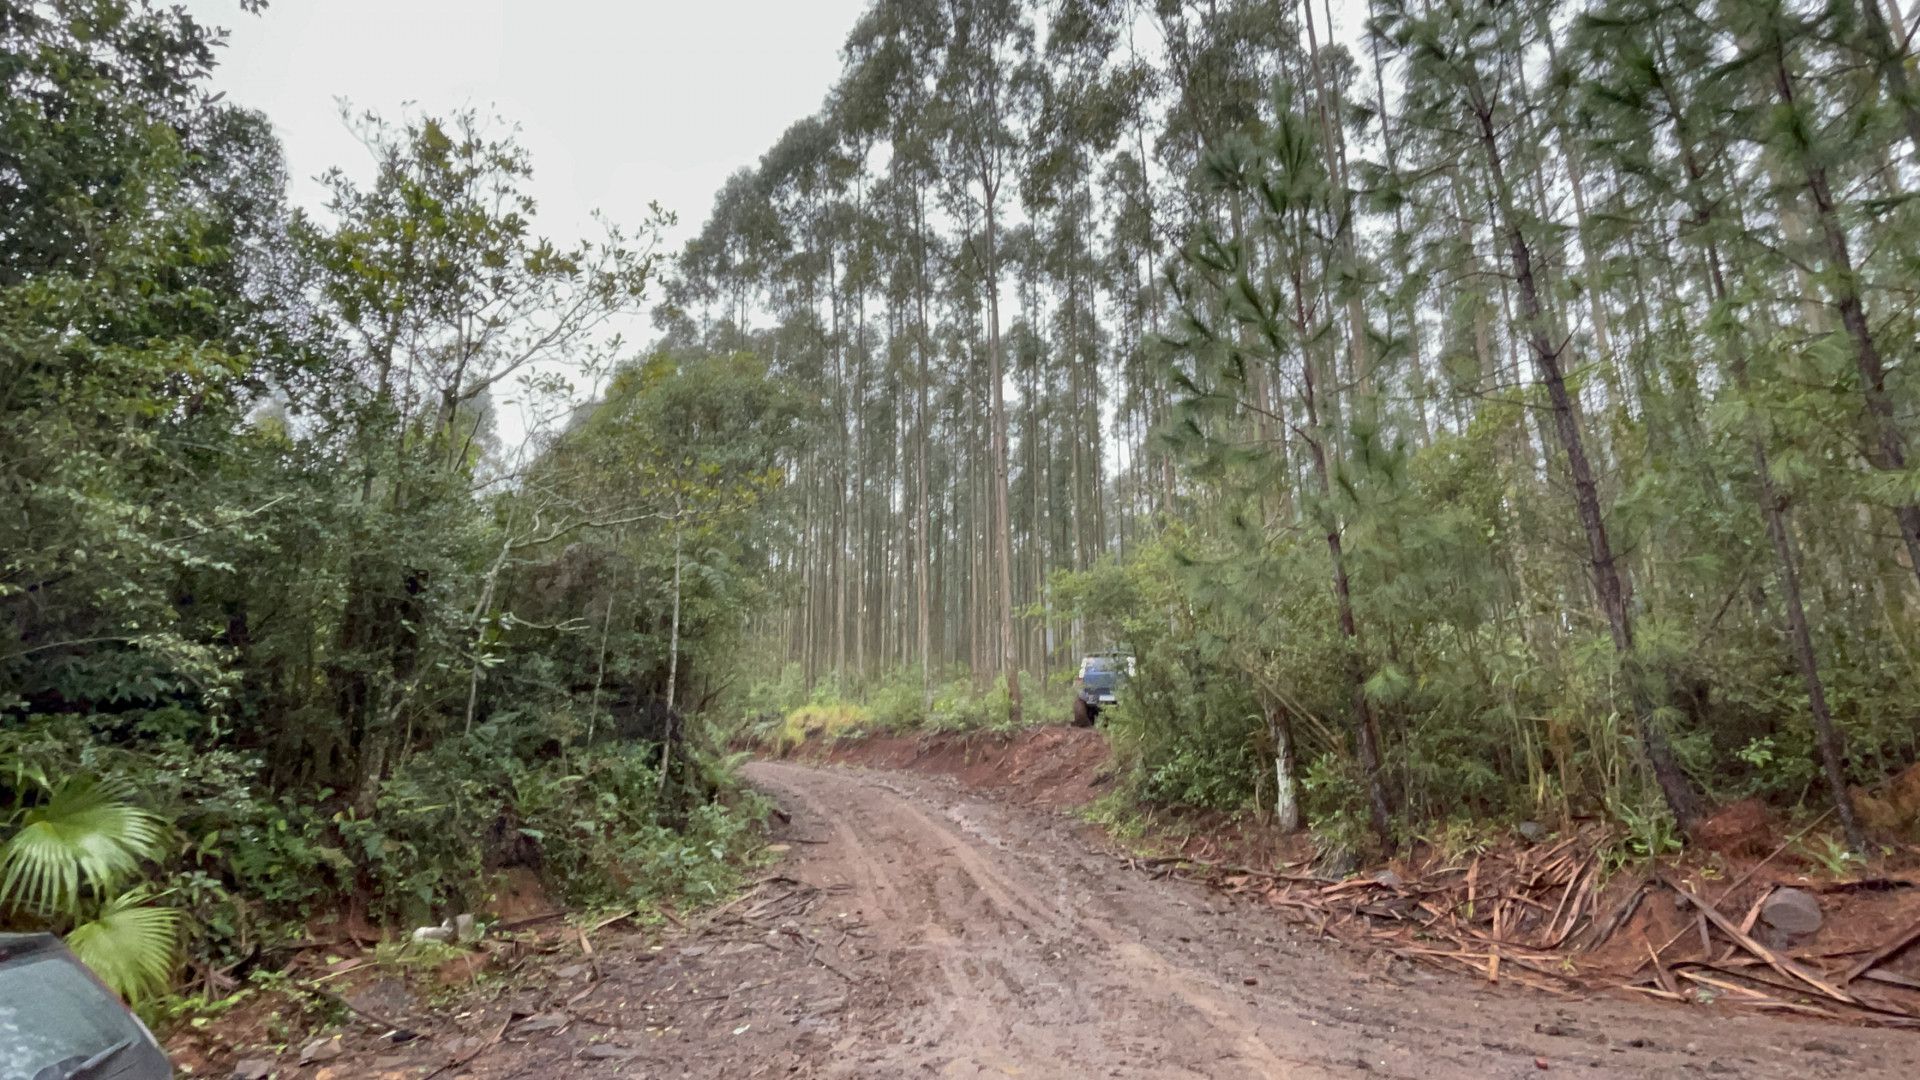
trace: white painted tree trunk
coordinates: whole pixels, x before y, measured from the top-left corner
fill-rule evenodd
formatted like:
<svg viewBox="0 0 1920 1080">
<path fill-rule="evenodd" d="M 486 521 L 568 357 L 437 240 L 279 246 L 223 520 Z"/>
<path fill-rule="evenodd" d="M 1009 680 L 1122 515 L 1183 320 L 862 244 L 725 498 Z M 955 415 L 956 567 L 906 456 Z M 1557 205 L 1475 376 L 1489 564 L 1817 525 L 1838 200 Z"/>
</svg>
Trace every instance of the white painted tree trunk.
<svg viewBox="0 0 1920 1080">
<path fill-rule="evenodd" d="M 1294 748 L 1289 724 L 1283 712 L 1276 710 L 1269 712 L 1269 728 L 1274 750 L 1276 791 L 1275 806 L 1276 823 L 1283 832 L 1295 832 L 1301 827 Z"/>
</svg>

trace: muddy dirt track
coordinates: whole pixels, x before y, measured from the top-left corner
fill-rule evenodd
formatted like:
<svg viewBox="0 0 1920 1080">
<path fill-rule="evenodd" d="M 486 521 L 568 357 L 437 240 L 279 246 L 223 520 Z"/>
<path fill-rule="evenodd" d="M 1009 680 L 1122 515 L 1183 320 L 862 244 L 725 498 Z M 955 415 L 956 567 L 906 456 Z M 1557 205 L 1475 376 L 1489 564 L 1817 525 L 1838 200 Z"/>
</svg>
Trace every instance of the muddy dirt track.
<svg viewBox="0 0 1920 1080">
<path fill-rule="evenodd" d="M 1371 960 L 1289 928 L 1273 914 L 1185 883 L 1151 880 L 1095 849 L 1070 817 L 981 797 L 940 778 L 762 761 L 747 772 L 788 814 L 780 876 L 674 945 L 605 949 L 598 982 L 546 988 L 546 1001 L 520 1007 L 491 1046 L 453 1074 L 493 1079 L 553 1076 L 959 1078 L 1523 1077 L 1538 1076 L 1920 1077 L 1920 1035 L 1807 1023 L 1778 1017 L 1619 1000 L 1565 1000 Z"/>
</svg>

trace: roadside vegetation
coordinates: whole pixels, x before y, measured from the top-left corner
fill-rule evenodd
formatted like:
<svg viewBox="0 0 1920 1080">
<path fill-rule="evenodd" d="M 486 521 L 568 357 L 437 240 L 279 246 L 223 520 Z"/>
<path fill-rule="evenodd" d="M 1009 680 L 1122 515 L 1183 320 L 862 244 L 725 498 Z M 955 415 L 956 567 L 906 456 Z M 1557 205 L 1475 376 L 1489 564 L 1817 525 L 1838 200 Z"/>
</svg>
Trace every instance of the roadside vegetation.
<svg viewBox="0 0 1920 1080">
<path fill-rule="evenodd" d="M 917 670 L 898 670 L 856 687 L 821 681 L 809 689 L 800 665 L 787 665 L 779 680 L 755 683 L 729 705 L 741 718 L 733 733 L 734 740 L 777 753 L 787 753 L 808 741 L 829 742 L 872 734 L 985 732 L 1004 735 L 1037 724 L 1064 722 L 1069 713 L 1070 694 L 1063 682 L 1032 688 L 1022 722 L 1015 719 L 1004 680 L 985 688 L 961 673 L 928 686 Z"/>
<path fill-rule="evenodd" d="M 371 155 L 325 176 L 328 205 L 312 214 L 289 208 L 282 156 L 265 118 L 223 101 L 207 85 L 220 37 L 179 10 L 135 0 L 0 3 L 0 653 L 0 924 L 56 931 L 117 990 L 147 1005 L 180 986 L 219 999 L 279 962 L 281 945 L 323 924 L 405 932 L 471 911 L 485 919 L 502 873 L 535 874 L 553 902 L 584 906 L 695 902 L 723 895 L 752 839 L 759 801 L 744 794 L 700 713 L 765 591 L 762 513 L 802 410 L 750 355 L 623 351 L 607 330 L 640 310 L 656 284 L 658 219 L 572 241 L 539 236 L 526 186 L 532 165 L 507 126 L 476 115 L 345 116 Z M 509 404 L 529 430 L 508 431 Z"/>
</svg>

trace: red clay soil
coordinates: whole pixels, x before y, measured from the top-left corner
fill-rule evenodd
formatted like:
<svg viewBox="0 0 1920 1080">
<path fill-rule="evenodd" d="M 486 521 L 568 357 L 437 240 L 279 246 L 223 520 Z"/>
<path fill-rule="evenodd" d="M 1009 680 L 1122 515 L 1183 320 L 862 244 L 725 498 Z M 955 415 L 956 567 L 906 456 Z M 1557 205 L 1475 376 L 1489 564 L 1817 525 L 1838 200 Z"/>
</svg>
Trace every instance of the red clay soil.
<svg viewBox="0 0 1920 1080">
<path fill-rule="evenodd" d="M 1587 822 L 1536 846 L 1517 836 L 1472 856 L 1453 857 L 1424 842 L 1394 860 L 1337 883 L 1310 878 L 1311 843 L 1303 833 L 1285 837 L 1241 815 L 1161 811 L 1143 843 L 1155 856 L 1143 864 L 1157 876 L 1191 877 L 1237 893 L 1259 893 L 1269 905 L 1331 937 L 1367 950 L 1402 955 L 1457 973 L 1481 972 L 1495 943 L 1514 946 L 1507 960 L 1551 967 L 1545 979 L 1508 967 L 1507 981 L 1552 991 L 1619 992 L 1699 1001 L 1732 996 L 1758 1006 L 1836 1020 L 1899 1025 L 1920 1013 L 1920 943 L 1892 953 L 1852 993 L 1865 1008 L 1794 995 L 1795 981 L 1782 976 L 1713 930 L 1700 934 L 1701 914 L 1662 878 L 1709 902 L 1787 962 L 1814 972 L 1842 972 L 1920 929 L 1919 854 L 1907 848 L 1850 878 L 1836 879 L 1775 832 L 1765 807 L 1752 800 L 1731 805 L 1706 822 L 1687 855 L 1646 871 L 1606 873 L 1598 849 L 1611 839 L 1604 826 Z M 1083 805 L 1111 789 L 1113 773 L 1105 736 L 1094 728 L 1042 727 L 1011 734 L 878 735 L 800 747 L 799 760 L 950 777 L 962 785 L 1027 805 L 1064 809 Z M 1786 887 L 1815 893 L 1826 919 L 1817 932 L 1786 938 L 1756 921 L 1757 907 L 1770 893 Z M 1084 840 L 1114 850 L 1098 830 L 1081 825 Z M 1498 880 L 1512 901 L 1490 902 L 1488 888 Z M 1479 904 L 1473 904 L 1471 874 L 1480 879 Z M 1457 908 L 1480 911 L 1462 926 Z M 1458 948 L 1434 949 L 1443 940 L 1455 941 Z M 1551 861 L 1559 879 L 1540 867 Z"/>
<path fill-rule="evenodd" d="M 784 811 L 776 836 L 786 858 L 747 895 L 659 939 L 614 926 L 589 931 L 591 948 L 562 928 L 506 950 L 518 955 L 454 1004 L 433 1005 L 426 986 L 340 989 L 381 1022 L 353 1019 L 300 1064 L 305 1037 L 210 1054 L 196 1073 L 222 1077 L 247 1058 L 288 1080 L 542 1080 L 554 1077 L 716 1078 L 803 1077 L 887 1080 L 910 1077 L 1173 1080 L 1474 1079 L 1559 1073 L 1648 1079 L 1693 1076 L 1911 1080 L 1920 1038 L 1908 1033 L 1821 1024 L 1734 1007 L 1681 1008 L 1643 1000 L 1560 997 L 1455 977 L 1382 954 L 1365 956 L 1288 922 L 1250 896 L 1130 871 L 1129 860 L 1088 846 L 1086 829 L 1059 813 L 910 772 L 758 761 L 745 771 Z M 385 1036 L 388 1021 L 418 1034 L 404 1043 Z"/>
<path fill-rule="evenodd" d="M 1091 1078 L 1516 1078 L 1570 1070 L 1592 1077 L 1706 1076 L 1915 1080 L 1920 1034 L 1823 1022 L 1791 1008 L 1829 1011 L 1816 993 L 1772 990 L 1764 1000 L 1729 990 L 1687 1007 L 1617 990 L 1591 994 L 1520 967 L 1527 950 L 1507 947 L 1497 983 L 1458 959 L 1435 966 L 1392 941 L 1448 928 L 1412 911 L 1435 904 L 1468 942 L 1498 906 L 1497 938 L 1541 933 L 1526 913 L 1563 878 L 1567 897 L 1609 912 L 1632 878 L 1589 890 L 1585 833 L 1481 854 L 1472 915 L 1459 915 L 1453 863 L 1419 858 L 1382 883 L 1367 875 L 1332 883 L 1282 859 L 1255 869 L 1120 853 L 1102 832 L 1060 810 L 1108 790 L 1106 746 L 1097 732 L 1051 728 L 1010 737 L 886 737 L 803 751 L 806 762 L 753 762 L 745 774 L 782 809 L 773 847 L 783 860 L 742 897 L 657 933 L 613 922 L 585 930 L 548 922 L 483 954 L 492 969 L 449 1001 L 440 983 L 474 978 L 461 970 L 397 976 L 330 956 L 302 982 L 359 1010 L 301 1062 L 311 1037 L 292 1017 L 252 1017 L 241 1039 L 213 1029 L 177 1039 L 197 1075 L 226 1076 L 243 1060 L 294 1080 L 533 1080 L 550 1077 Z M 1860 942 L 1890 943 L 1919 916 L 1907 885 L 1802 882 L 1784 856 L 1760 867 L 1732 898 L 1718 895 L 1741 871 L 1718 870 L 1702 891 L 1737 921 L 1759 881 L 1816 887 L 1836 929 L 1784 947 L 1793 963 L 1841 968 L 1872 955 L 1810 956 Z M 1733 982 L 1685 960 L 1698 938 L 1664 885 L 1651 889 L 1613 941 L 1654 950 L 1680 930 L 1659 970 Z M 1262 831 L 1240 822 L 1238 830 L 1186 837 L 1189 849 L 1250 862 Z M 1327 922 L 1274 902 L 1285 890 L 1340 915 Z M 1720 939 L 1709 962 L 1753 972 Z M 1695 890 L 1713 863 L 1696 863 L 1682 885 Z M 1911 972 L 1912 957 L 1894 957 L 1881 970 Z M 1895 984 L 1876 983 L 1873 994 L 1906 993 Z"/>
<path fill-rule="evenodd" d="M 920 735 L 876 735 L 824 744 L 804 744 L 793 756 L 801 760 L 953 777 L 968 788 L 1005 792 L 1024 804 L 1062 808 L 1080 807 L 1110 788 L 1109 746 L 1103 734 L 1092 728 L 1051 726 L 1028 729 L 1013 734 L 973 733 L 943 733 Z"/>
</svg>

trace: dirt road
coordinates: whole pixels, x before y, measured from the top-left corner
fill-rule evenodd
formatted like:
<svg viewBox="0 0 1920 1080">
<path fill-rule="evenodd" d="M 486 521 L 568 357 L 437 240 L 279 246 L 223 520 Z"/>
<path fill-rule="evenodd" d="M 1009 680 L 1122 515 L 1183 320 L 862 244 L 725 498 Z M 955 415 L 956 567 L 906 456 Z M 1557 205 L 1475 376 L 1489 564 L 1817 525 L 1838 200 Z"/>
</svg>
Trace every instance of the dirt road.
<svg viewBox="0 0 1920 1080">
<path fill-rule="evenodd" d="M 1195 1078 L 1383 1076 L 1421 1079 L 1515 1077 L 1572 1071 L 1588 1076 L 1905 1077 L 1920 1075 L 1920 1036 L 1629 1001 L 1565 1000 L 1372 962 L 1289 929 L 1272 912 L 1233 904 L 1195 885 L 1149 880 L 1093 849 L 1068 817 L 974 796 L 942 779 L 759 762 L 747 771 L 786 810 L 784 875 L 716 920 L 691 941 L 653 952 L 606 954 L 603 977 L 565 1007 L 511 1023 L 499 1047 L 471 1063 L 472 1076 L 898 1077 Z"/>
</svg>

